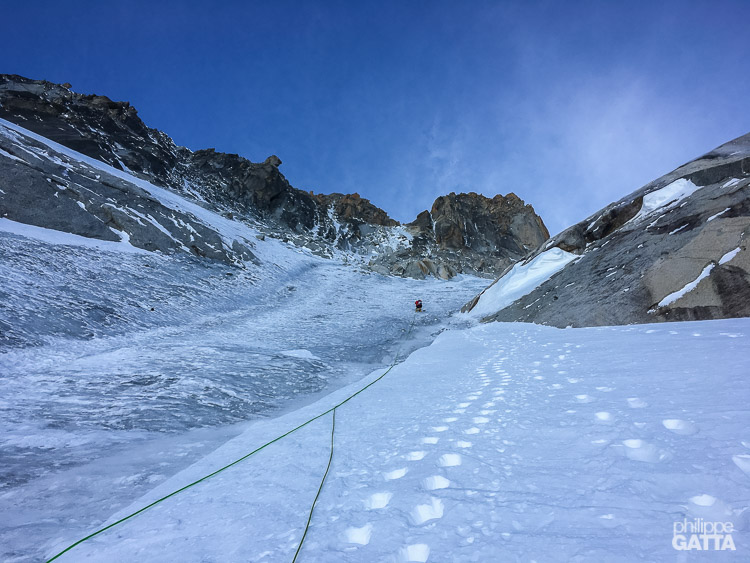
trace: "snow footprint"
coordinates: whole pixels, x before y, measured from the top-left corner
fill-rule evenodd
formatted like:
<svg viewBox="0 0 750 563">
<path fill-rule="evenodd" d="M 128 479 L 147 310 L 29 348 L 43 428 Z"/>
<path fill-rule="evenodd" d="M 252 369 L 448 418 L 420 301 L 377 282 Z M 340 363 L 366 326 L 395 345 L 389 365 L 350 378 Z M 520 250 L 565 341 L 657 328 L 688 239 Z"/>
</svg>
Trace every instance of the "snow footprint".
<svg viewBox="0 0 750 563">
<path fill-rule="evenodd" d="M 417 461 L 421 460 L 425 457 L 426 453 L 425 451 L 414 451 L 405 455 L 405 459 L 409 461 Z"/>
<path fill-rule="evenodd" d="M 444 511 L 444 506 L 442 501 L 438 498 L 432 497 L 429 504 L 423 504 L 415 506 L 410 515 L 411 520 L 414 525 L 421 525 L 429 521 L 442 518 Z"/>
<path fill-rule="evenodd" d="M 373 525 L 369 523 L 362 527 L 350 527 L 345 530 L 343 539 L 346 543 L 362 545 L 366 545 L 369 543 L 372 533 Z"/>
<path fill-rule="evenodd" d="M 638 408 L 644 408 L 648 406 L 648 403 L 637 397 L 627 398 L 628 406 L 633 409 Z"/>
<path fill-rule="evenodd" d="M 422 481 L 422 485 L 425 490 L 435 490 L 442 489 L 446 488 L 450 486 L 450 481 L 444 477 L 439 475 L 435 475 L 426 478 Z"/>
<path fill-rule="evenodd" d="M 747 475 L 750 476 L 750 455 L 746 454 L 740 454 L 732 456 L 732 459 L 736 466 L 741 470 Z"/>
<path fill-rule="evenodd" d="M 734 516 L 734 512 L 728 504 L 721 500 L 709 494 L 700 494 L 690 498 L 687 507 L 688 513 L 694 517 L 702 518 L 706 521 L 732 521 Z"/>
<path fill-rule="evenodd" d="M 693 424 L 691 422 L 679 419 L 664 419 L 662 423 L 664 427 L 673 432 L 680 435 L 692 435 L 698 432 L 697 427 Z"/>
<path fill-rule="evenodd" d="M 387 492 L 381 492 L 372 494 L 369 498 L 365 500 L 365 508 L 368 510 L 373 510 L 386 508 L 393 496 L 393 493 Z"/>
<path fill-rule="evenodd" d="M 596 420 L 603 423 L 612 423 L 614 419 L 613 415 L 611 413 L 604 411 L 603 411 L 595 413 Z"/>
<path fill-rule="evenodd" d="M 438 465 L 442 467 L 450 467 L 457 466 L 461 465 L 462 461 L 461 454 L 449 453 L 441 456 L 438 461 Z"/>
<path fill-rule="evenodd" d="M 430 547 L 426 544 L 413 544 L 403 547 L 398 554 L 402 562 L 426 563 L 430 553 Z"/>
<path fill-rule="evenodd" d="M 435 437 L 425 437 L 422 439 L 422 443 L 427 444 L 437 444 L 439 440 L 439 438 Z"/>
<path fill-rule="evenodd" d="M 629 439 L 622 441 L 625 448 L 625 455 L 631 460 L 650 463 L 655 463 L 666 460 L 669 457 L 667 453 L 659 450 L 656 446 L 640 439 Z"/>
<path fill-rule="evenodd" d="M 386 472 L 384 472 L 383 475 L 386 480 L 394 480 L 402 478 L 409 470 L 405 467 Z"/>
</svg>

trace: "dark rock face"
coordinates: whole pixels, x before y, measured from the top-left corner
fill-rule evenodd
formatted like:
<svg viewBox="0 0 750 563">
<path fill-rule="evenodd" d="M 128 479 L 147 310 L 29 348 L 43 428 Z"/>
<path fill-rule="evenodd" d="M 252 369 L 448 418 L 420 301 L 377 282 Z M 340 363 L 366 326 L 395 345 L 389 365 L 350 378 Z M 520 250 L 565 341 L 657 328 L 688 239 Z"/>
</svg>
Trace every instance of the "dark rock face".
<svg viewBox="0 0 750 563">
<path fill-rule="evenodd" d="M 313 199 L 321 206 L 325 208 L 332 208 L 335 215 L 340 219 L 352 222 L 358 222 L 372 225 L 389 226 L 395 226 L 399 223 L 392 219 L 381 209 L 372 204 L 368 199 L 362 198 L 358 193 L 348 194 L 333 193 L 328 195 L 322 194 L 312 195 Z"/>
<path fill-rule="evenodd" d="M 101 170 L 92 168 L 20 133 L 0 129 L 0 218 L 17 222 L 103 241 L 123 242 L 147 251 L 169 254 L 181 252 L 233 265 L 239 265 L 256 261 L 250 241 L 225 242 L 221 234 L 190 214 L 168 207 L 135 184 Z"/>
<path fill-rule="evenodd" d="M 165 181 L 168 174 L 178 163 L 181 153 L 188 150 L 178 148 L 166 135 L 145 125 L 138 116 L 136 109 L 127 102 L 115 102 L 105 96 L 76 94 L 64 86 L 44 81 L 31 80 L 15 75 L 0 75 L 0 117 L 12 122 L 81 153 L 111 165 L 122 170 L 126 167 L 134 172 L 147 174 L 159 185 L 166 185 Z"/>
<path fill-rule="evenodd" d="M 541 219 L 532 208 L 514 194 L 500 195 L 490 198 L 472 192 L 442 196 L 436 199 L 431 210 L 420 213 L 415 221 L 406 226 L 413 238 L 411 247 L 393 256 L 382 256 L 373 261 L 375 268 L 388 268 L 389 273 L 419 278 L 429 274 L 438 277 L 451 277 L 457 273 L 467 273 L 486 276 L 496 275 L 513 263 L 535 249 L 548 238 L 549 234 Z"/>
<path fill-rule="evenodd" d="M 262 231 L 328 256 L 339 250 L 374 257 L 369 266 L 380 273 L 421 278 L 430 275 L 445 278 L 464 272 L 492 277 L 536 247 L 549 236 L 540 218 L 514 194 L 489 198 L 476 194 L 452 194 L 436 199 L 431 211 L 422 212 L 414 222 L 402 227 L 382 210 L 357 194 L 315 194 L 293 188 L 280 171 L 281 159 L 274 155 L 257 164 L 235 154 L 218 153 L 213 149 L 193 151 L 176 145 L 166 134 L 145 125 L 129 102 L 117 102 L 100 95 L 83 95 L 71 91 L 69 86 L 10 75 L 0 75 L 0 117 L 71 149 L 161 187 L 165 187 L 229 217 L 250 223 Z M 6 178 L 21 174 L 16 186 L 32 183 L 45 201 L 34 206 L 26 199 L 32 188 L 27 185 L 26 196 L 14 189 L 15 196 L 4 198 L 2 210 L 15 220 L 106 240 L 118 240 L 110 228 L 125 228 L 133 244 L 150 246 L 135 233 L 141 229 L 115 217 L 116 213 L 95 198 L 83 203 L 88 211 L 82 216 L 78 204 L 60 219 L 61 204 L 76 191 L 68 185 L 64 198 L 39 182 L 63 175 L 48 162 L 34 175 L 26 168 L 6 173 Z M 191 247 L 167 238 L 155 247 L 183 249 Z M 213 257 L 209 249 L 197 247 L 191 252 Z M 121 179 L 109 178 L 111 185 L 124 183 Z M 18 162 L 4 162 L 5 167 L 16 167 Z M 87 170 L 75 168 L 83 179 Z M 132 185 L 127 188 L 133 194 L 138 188 Z M 54 193 L 55 200 L 46 200 Z"/>
<path fill-rule="evenodd" d="M 432 207 L 431 216 L 434 222 L 435 241 L 439 248 L 456 250 L 466 248 L 485 253 L 492 253 L 501 248 L 518 255 L 523 255 L 536 248 L 550 236 L 540 217 L 536 215 L 530 205 L 526 206 L 522 200 L 512 193 L 504 197 L 498 194 L 491 199 L 472 192 L 467 194 L 451 194 L 437 198 Z"/>
<path fill-rule="evenodd" d="M 211 149 L 196 151 L 190 155 L 188 170 L 190 179 L 185 181 L 194 186 L 199 193 L 212 203 L 262 219 L 273 219 L 295 232 L 302 232 L 312 229 L 318 220 L 321 212 L 316 203 L 307 193 L 293 188 L 279 170 L 281 160 L 273 155 L 260 164 L 253 163 L 235 154 L 218 153 Z"/>
<path fill-rule="evenodd" d="M 750 316 L 750 254 L 747 247 L 750 234 L 750 134 L 728 143 L 658 179 L 554 237 L 527 259 L 533 259 L 542 252 L 555 246 L 580 256 L 544 283 L 509 306 L 489 316 L 485 320 L 533 322 L 561 327 L 607 325 L 685 320 L 698 320 Z M 477 302 L 476 298 L 464 308 L 469 311 Z"/>
</svg>

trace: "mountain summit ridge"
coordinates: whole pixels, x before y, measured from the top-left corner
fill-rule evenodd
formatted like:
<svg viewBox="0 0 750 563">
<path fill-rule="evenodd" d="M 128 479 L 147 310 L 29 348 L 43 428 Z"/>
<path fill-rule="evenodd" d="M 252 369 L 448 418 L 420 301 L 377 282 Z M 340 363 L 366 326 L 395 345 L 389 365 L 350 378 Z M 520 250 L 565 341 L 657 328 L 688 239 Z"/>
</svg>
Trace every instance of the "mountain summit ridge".
<svg viewBox="0 0 750 563">
<path fill-rule="evenodd" d="M 316 194 L 294 188 L 279 170 L 282 160 L 273 154 L 261 163 L 255 163 L 237 154 L 223 153 L 210 148 L 193 151 L 177 145 L 166 133 L 147 127 L 131 103 L 114 101 L 104 95 L 75 93 L 69 84 L 60 84 L 13 75 L 0 75 L 0 117 L 71 149 L 159 186 L 164 187 L 208 205 L 230 217 L 249 221 L 263 229 L 267 235 L 281 238 L 328 257 L 341 250 L 365 257 L 372 270 L 391 275 L 422 277 L 429 275 L 451 277 L 459 272 L 491 277 L 525 255 L 549 236 L 541 218 L 513 194 L 491 198 L 475 194 L 442 195 L 434 202 L 431 213 L 437 220 L 426 224 L 418 219 L 403 226 L 360 194 Z M 8 218 L 27 217 L 9 197 L 1 204 L 0 211 Z M 41 214 L 36 214 L 36 226 L 47 226 Z M 477 223 L 489 227 L 489 232 L 471 227 Z M 498 198 L 514 204 L 496 205 Z M 69 225 L 68 232 L 76 232 L 76 225 Z M 61 229 L 60 221 L 48 218 Z M 474 205 L 461 204 L 471 199 Z"/>
</svg>

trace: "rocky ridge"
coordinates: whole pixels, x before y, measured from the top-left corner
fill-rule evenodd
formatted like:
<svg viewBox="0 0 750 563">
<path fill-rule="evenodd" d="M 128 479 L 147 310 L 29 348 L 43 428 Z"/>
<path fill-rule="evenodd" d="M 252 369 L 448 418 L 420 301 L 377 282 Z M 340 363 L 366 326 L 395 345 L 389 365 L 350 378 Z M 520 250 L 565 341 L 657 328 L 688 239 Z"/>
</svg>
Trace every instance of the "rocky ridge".
<svg viewBox="0 0 750 563">
<path fill-rule="evenodd" d="M 473 192 L 459 194 L 453 193 L 437 198 L 430 211 L 421 212 L 415 221 L 404 226 L 413 239 L 410 247 L 391 253 L 382 254 L 369 262 L 372 268 L 383 273 L 413 277 L 429 275 L 445 278 L 468 269 L 474 274 L 485 275 L 500 271 L 525 256 L 546 240 L 549 234 L 541 219 L 532 208 L 511 192 L 506 196 L 498 195 L 491 198 Z"/>
<path fill-rule="evenodd" d="M 375 271 L 386 274 L 416 277 L 431 275 L 447 278 L 461 272 L 492 276 L 533 249 L 549 236 L 540 217 L 513 194 L 490 199 L 476 194 L 452 194 L 437 199 L 433 207 L 408 225 L 400 225 L 383 211 L 357 194 L 318 194 L 293 188 L 280 171 L 281 160 L 273 154 L 261 163 L 254 163 L 238 155 L 222 153 L 209 149 L 193 151 L 175 144 L 166 134 L 146 126 L 130 103 L 114 101 L 105 96 L 74 93 L 68 83 L 62 85 L 10 75 L 0 75 L 0 118 L 127 173 L 190 198 L 201 205 L 222 212 L 226 217 L 251 224 L 268 236 L 276 237 L 326 256 L 344 252 L 363 260 Z M 3 182 L 0 217 L 110 241 L 114 235 L 109 227 L 127 234 L 132 244 L 150 250 L 186 252 L 239 265 L 245 252 L 202 249 L 171 228 L 170 221 L 157 221 L 170 235 L 158 236 L 148 221 L 117 219 L 104 203 L 110 195 L 87 199 L 86 168 L 77 170 L 77 179 L 71 184 L 61 170 L 52 170 L 56 162 L 46 162 L 44 170 L 17 167 L 24 157 L 7 138 L 3 150 L 17 159 L 8 159 L 0 152 L 1 178 L 14 178 L 13 183 Z M 61 190 L 51 191 L 41 183 L 65 185 L 74 205 L 82 205 L 96 218 L 84 217 L 79 213 L 59 213 Z M 37 200 L 53 197 L 33 212 L 27 209 L 31 192 Z M 151 204 L 132 200 L 126 203 L 131 208 Z M 112 185 L 122 184 L 123 178 L 104 179 Z M 94 174 L 87 181 L 100 181 Z M 74 183 L 85 187 L 77 192 Z M 130 190 L 130 199 L 138 190 Z M 155 209 L 151 215 L 163 213 Z"/>
<path fill-rule="evenodd" d="M 750 138 L 748 134 L 725 144 L 663 176 L 551 238 L 524 261 L 529 264 L 550 249 L 557 248 L 576 255 L 575 259 L 547 280 L 511 304 L 485 317 L 484 321 L 524 321 L 563 327 L 611 325 L 668 321 L 699 320 L 750 316 L 750 253 L 747 248 L 750 237 Z M 482 298 L 481 293 L 462 309 L 470 312 Z M 510 267 L 493 283 L 502 285 Z"/>
</svg>

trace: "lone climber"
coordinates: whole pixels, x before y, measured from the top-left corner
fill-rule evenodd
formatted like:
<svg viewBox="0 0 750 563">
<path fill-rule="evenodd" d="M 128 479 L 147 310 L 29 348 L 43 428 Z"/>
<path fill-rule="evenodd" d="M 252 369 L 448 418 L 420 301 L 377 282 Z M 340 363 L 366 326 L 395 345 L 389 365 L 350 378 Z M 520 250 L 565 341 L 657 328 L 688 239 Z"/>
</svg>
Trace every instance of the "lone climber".
<svg viewBox="0 0 750 563">
<path fill-rule="evenodd" d="M 423 300 L 419 299 L 415 301 L 416 312 L 422 312 L 422 301 Z"/>
</svg>

